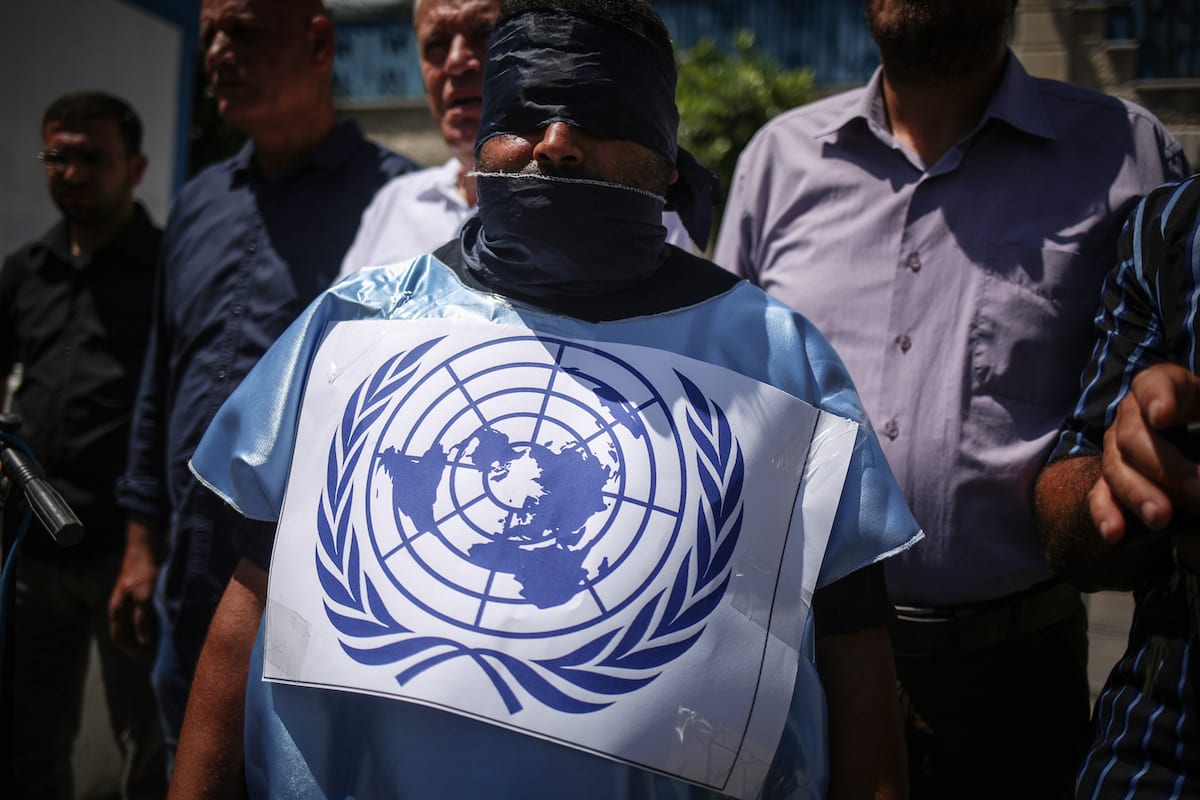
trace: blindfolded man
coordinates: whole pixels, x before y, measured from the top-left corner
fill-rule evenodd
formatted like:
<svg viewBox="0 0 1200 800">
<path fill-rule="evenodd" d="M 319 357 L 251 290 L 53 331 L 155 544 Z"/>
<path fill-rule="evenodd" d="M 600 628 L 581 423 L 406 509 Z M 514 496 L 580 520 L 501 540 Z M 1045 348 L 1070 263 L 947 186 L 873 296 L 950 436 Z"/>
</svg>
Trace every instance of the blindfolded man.
<svg viewBox="0 0 1200 800">
<path fill-rule="evenodd" d="M 474 148 L 480 126 L 483 63 L 489 35 L 500 13 L 501 0 L 421 0 L 414 4 L 413 22 L 421 63 L 421 71 L 430 114 L 452 156 L 445 164 L 398 176 L 380 190 L 365 211 L 356 238 L 343 260 L 340 278 L 365 266 L 394 263 L 431 250 L 457 234 L 463 223 L 475 214 L 477 201 Z M 692 246 L 689 235 L 676 212 L 667 210 L 661 215 L 669 243 L 688 249 Z"/>
<path fill-rule="evenodd" d="M 666 244 L 663 209 L 672 205 L 697 242 L 707 239 L 715 178 L 676 145 L 675 73 L 668 32 L 646 2 L 515 0 L 506 4 L 487 49 L 475 174 L 480 210 L 454 241 L 409 262 L 361 271 L 314 303 L 219 414 L 192 464 L 205 481 L 248 517 L 279 522 L 275 536 L 241 542 L 244 556 L 209 636 L 181 750 L 176 788 L 192 798 L 209 786 L 216 797 L 239 785 L 245 696 L 244 763 L 251 796 L 270 796 L 285 784 L 328 795 L 442 797 L 892 797 L 903 792 L 884 593 L 877 562 L 920 537 L 873 438 L 864 416 L 839 359 L 807 321 L 712 264 Z M 811 479 L 833 485 L 829 504 L 814 503 Z"/>
</svg>

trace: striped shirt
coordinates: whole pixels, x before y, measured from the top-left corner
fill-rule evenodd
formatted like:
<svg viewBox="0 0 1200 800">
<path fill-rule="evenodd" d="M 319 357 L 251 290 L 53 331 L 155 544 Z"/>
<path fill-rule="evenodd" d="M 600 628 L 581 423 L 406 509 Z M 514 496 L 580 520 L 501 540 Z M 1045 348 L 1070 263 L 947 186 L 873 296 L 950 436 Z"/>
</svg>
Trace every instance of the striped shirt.
<svg viewBox="0 0 1200 800">
<path fill-rule="evenodd" d="M 1101 309 L 1095 320 L 1097 339 L 1090 361 L 1081 378 L 1081 396 L 1049 460 L 1082 455 L 1100 455 L 1104 430 L 1112 423 L 1118 403 L 1126 394 L 1135 375 L 1150 365 L 1165 362 L 1180 364 L 1200 373 L 1200 313 L 1200 189 L 1200 173 L 1180 182 L 1169 183 L 1152 192 L 1138 204 L 1125 225 L 1118 243 L 1119 262 L 1105 280 Z"/>
<path fill-rule="evenodd" d="M 1133 624 L 1126 653 L 1112 670 L 1094 709 L 1096 738 L 1079 771 L 1076 800 L 1132 800 L 1136 798 L 1180 798 L 1200 796 L 1200 716 L 1197 712 L 1197 628 L 1200 581 L 1194 571 L 1179 567 L 1146 577 L 1138 590 Z M 1096 318 L 1097 342 L 1081 381 L 1081 397 L 1050 459 L 1101 454 L 1103 434 L 1136 374 L 1152 364 L 1171 362 L 1200 372 L 1197 343 L 1200 336 L 1197 307 L 1200 302 L 1200 174 L 1189 179 L 1158 188 L 1137 205 L 1119 239 L 1119 262 L 1105 282 L 1102 307 Z"/>
</svg>

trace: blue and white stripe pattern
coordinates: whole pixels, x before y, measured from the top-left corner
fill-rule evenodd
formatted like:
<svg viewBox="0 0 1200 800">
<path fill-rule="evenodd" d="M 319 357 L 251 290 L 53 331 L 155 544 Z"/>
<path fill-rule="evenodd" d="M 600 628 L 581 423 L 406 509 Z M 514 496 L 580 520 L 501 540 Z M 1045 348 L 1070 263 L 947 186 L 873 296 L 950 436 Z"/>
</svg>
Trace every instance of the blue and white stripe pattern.
<svg viewBox="0 0 1200 800">
<path fill-rule="evenodd" d="M 1148 579 L 1139 592 L 1127 653 L 1112 670 L 1095 710 L 1096 741 L 1080 769 L 1076 800 L 1131 800 L 1135 798 L 1180 798 L 1200 796 L 1200 710 L 1196 703 L 1197 675 L 1198 583 L 1197 575 L 1177 566 Z M 1096 318 L 1097 342 L 1089 364 L 1081 378 L 1081 398 L 1050 460 L 1101 453 L 1103 433 L 1137 373 L 1155 363 L 1172 362 L 1200 373 L 1200 319 L 1200 174 L 1188 179 L 1160 187 L 1141 201 L 1127 222 L 1119 242 L 1119 261 L 1106 280 L 1102 306 Z"/>
<path fill-rule="evenodd" d="M 1112 670 L 1095 710 L 1096 740 L 1081 768 L 1076 797 L 1080 800 L 1131 800 L 1135 798 L 1179 799 L 1200 796 L 1200 715 L 1196 706 L 1195 608 L 1189 597 L 1195 598 L 1196 576 L 1178 571 L 1140 597 L 1128 651 Z"/>
<path fill-rule="evenodd" d="M 1097 340 L 1090 362 L 1081 378 L 1081 397 L 1050 459 L 1101 453 L 1103 430 L 1111 423 L 1118 403 L 1124 397 L 1135 374 L 1158 362 L 1174 362 L 1198 371 L 1198 317 L 1200 274 L 1200 173 L 1183 181 L 1162 186 L 1140 202 L 1125 225 L 1118 245 L 1119 261 L 1105 281 L 1102 306 L 1095 320 Z"/>
</svg>

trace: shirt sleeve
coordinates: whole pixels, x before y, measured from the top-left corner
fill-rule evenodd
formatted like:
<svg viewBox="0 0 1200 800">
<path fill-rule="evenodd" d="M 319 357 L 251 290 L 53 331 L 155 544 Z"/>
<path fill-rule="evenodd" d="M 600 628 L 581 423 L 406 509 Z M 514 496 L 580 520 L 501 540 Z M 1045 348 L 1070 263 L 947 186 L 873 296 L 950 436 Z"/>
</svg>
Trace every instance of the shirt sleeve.
<svg viewBox="0 0 1200 800">
<path fill-rule="evenodd" d="M 269 572 L 270 563 L 277 529 L 277 524 L 273 522 L 266 522 L 255 520 L 243 519 L 241 524 L 236 527 L 233 534 L 233 543 L 239 555 L 254 564 L 265 572 Z"/>
<path fill-rule="evenodd" d="M 771 152 L 764 134 L 761 130 L 743 152 L 738 160 L 716 243 L 713 258 L 715 263 L 754 284 L 759 286 L 759 265 L 762 261 L 755 252 L 761 239 L 759 232 L 765 211 L 767 189 L 771 179 Z"/>
<path fill-rule="evenodd" d="M 812 606 L 816 639 L 837 635 L 850 634 L 887 625 L 894 614 L 894 609 L 888 598 L 883 566 L 876 562 L 814 591 Z"/>
<path fill-rule="evenodd" d="M 119 507 L 163 520 L 169 515 L 166 481 L 166 386 L 169 375 L 168 360 L 170 351 L 169 332 L 164 314 L 165 264 L 160 256 L 156 270 L 155 287 L 149 336 L 133 411 L 126 468 L 117 482 L 116 494 Z M 166 252 L 165 245 L 159 253 Z"/>
<path fill-rule="evenodd" d="M 1067 420 L 1049 461 L 1101 453 L 1104 430 L 1112 423 L 1117 406 L 1128 390 L 1135 375 L 1149 365 L 1172 360 L 1170 340 L 1174 334 L 1171 324 L 1165 320 L 1157 298 L 1174 294 L 1169 278 L 1180 278 L 1191 271 L 1179 261 L 1180 244 L 1167 241 L 1163 233 L 1170 228 L 1165 221 L 1179 193 L 1175 184 L 1168 184 L 1139 202 L 1124 225 L 1118 242 L 1117 263 L 1105 280 L 1100 309 L 1095 319 L 1096 342 L 1089 362 L 1080 379 L 1081 393 L 1075 409 Z M 1193 187 L 1200 187 L 1193 178 Z"/>
</svg>

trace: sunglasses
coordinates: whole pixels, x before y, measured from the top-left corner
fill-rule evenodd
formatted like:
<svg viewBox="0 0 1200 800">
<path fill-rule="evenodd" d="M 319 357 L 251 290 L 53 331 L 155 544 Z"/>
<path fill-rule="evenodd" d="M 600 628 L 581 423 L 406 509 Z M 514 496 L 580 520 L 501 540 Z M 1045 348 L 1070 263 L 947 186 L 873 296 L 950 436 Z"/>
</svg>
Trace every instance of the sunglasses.
<svg viewBox="0 0 1200 800">
<path fill-rule="evenodd" d="M 96 149 L 84 148 L 70 151 L 56 150 L 46 150 L 38 153 L 37 157 L 48 171 L 64 171 L 71 165 L 90 170 L 105 168 L 120 159 L 110 155 L 102 150 Z"/>
</svg>

